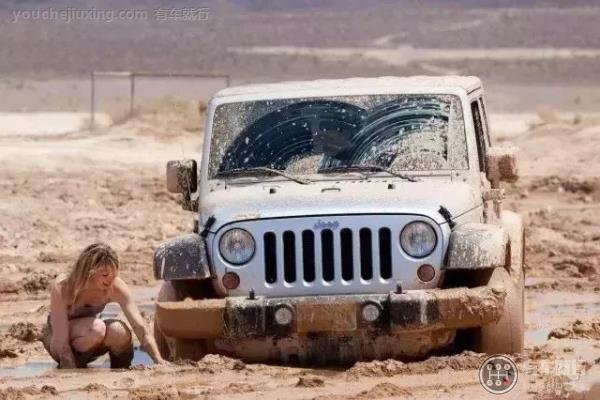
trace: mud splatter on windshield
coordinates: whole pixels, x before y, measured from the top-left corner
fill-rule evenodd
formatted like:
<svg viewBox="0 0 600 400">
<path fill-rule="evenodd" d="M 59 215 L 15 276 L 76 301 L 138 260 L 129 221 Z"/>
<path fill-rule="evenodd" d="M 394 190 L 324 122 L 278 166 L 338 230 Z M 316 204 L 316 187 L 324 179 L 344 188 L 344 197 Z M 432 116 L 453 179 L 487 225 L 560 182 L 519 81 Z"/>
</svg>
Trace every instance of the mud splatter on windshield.
<svg viewBox="0 0 600 400">
<path fill-rule="evenodd" d="M 266 167 L 281 170 L 298 175 L 310 175 L 326 173 L 328 169 L 342 170 L 356 165 L 376 165 L 398 171 L 435 170 L 459 170 L 468 168 L 467 150 L 462 110 L 459 98 L 452 95 L 370 95 L 316 98 L 267 100 L 224 104 L 217 107 L 214 114 L 209 173 L 211 179 L 226 171 L 260 167 Z"/>
</svg>

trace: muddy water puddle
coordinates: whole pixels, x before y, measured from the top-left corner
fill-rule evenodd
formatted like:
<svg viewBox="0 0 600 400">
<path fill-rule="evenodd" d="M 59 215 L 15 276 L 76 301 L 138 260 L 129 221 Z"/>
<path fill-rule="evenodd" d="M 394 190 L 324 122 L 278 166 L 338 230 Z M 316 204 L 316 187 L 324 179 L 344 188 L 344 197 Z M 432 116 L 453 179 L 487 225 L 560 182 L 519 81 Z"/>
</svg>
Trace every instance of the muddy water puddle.
<svg viewBox="0 0 600 400">
<path fill-rule="evenodd" d="M 29 362 L 22 365 L 7 367 L 0 367 L 0 382 L 6 380 L 32 378 L 44 375 L 55 374 L 60 374 L 62 371 L 67 372 L 70 370 L 59 370 L 55 362 L 35 361 L 37 362 Z M 134 357 L 132 361 L 133 366 L 141 365 L 146 366 L 152 366 L 154 363 L 148 354 L 137 348 L 134 351 Z M 100 369 L 110 369 L 110 362 L 108 356 L 104 356 L 99 359 L 89 364 L 87 369 L 83 369 L 77 370 L 83 372 L 94 372 Z"/>
<path fill-rule="evenodd" d="M 51 371 L 56 370 L 56 364 L 53 362 L 31 362 L 29 363 L 15 367 L 0 367 L 0 381 L 9 378 L 14 379 L 25 378 L 29 378 L 45 374 Z"/>
<path fill-rule="evenodd" d="M 552 329 L 566 325 L 578 319 L 586 319 L 596 317 L 600 314 L 600 293 L 592 292 L 549 292 L 545 293 L 532 293 L 528 295 L 527 300 L 526 321 L 528 328 L 526 332 L 526 343 L 536 345 L 546 342 L 548 339 L 548 335 Z"/>
</svg>

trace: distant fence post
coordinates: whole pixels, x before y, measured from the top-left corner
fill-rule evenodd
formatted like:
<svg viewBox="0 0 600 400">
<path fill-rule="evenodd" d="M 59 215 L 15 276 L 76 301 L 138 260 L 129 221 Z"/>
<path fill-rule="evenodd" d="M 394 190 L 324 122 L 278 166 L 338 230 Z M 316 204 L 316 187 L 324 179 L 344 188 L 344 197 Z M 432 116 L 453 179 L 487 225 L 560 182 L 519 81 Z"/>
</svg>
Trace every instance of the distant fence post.
<svg viewBox="0 0 600 400">
<path fill-rule="evenodd" d="M 91 73 L 91 97 L 90 126 L 92 130 L 94 129 L 95 119 L 95 73 L 93 70 Z"/>
<path fill-rule="evenodd" d="M 133 118 L 134 114 L 135 94 L 135 74 L 133 71 L 130 76 L 130 107 L 129 118 Z"/>
</svg>

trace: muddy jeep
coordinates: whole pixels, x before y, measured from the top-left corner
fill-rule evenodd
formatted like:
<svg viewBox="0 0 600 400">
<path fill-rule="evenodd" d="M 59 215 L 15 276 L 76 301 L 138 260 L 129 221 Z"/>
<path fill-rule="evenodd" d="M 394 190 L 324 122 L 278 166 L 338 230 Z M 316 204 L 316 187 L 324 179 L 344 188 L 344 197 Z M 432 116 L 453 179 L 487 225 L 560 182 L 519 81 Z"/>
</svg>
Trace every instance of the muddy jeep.
<svg viewBox="0 0 600 400">
<path fill-rule="evenodd" d="M 500 182 L 517 180 L 515 149 L 492 147 L 480 79 L 474 77 L 386 77 L 252 85 L 223 89 L 210 100 L 200 169 L 194 160 L 170 161 L 167 166 L 167 190 L 183 194 L 183 208 L 195 212 L 194 232 L 162 244 L 155 252 L 154 276 L 164 281 L 156 302 L 155 335 L 164 358 L 199 358 L 208 352 L 235 356 L 245 360 L 314 363 L 346 363 L 358 360 L 422 357 L 433 351 L 451 351 L 468 348 L 486 353 L 513 353 L 522 351 L 524 336 L 523 224 L 519 215 L 502 209 Z"/>
</svg>

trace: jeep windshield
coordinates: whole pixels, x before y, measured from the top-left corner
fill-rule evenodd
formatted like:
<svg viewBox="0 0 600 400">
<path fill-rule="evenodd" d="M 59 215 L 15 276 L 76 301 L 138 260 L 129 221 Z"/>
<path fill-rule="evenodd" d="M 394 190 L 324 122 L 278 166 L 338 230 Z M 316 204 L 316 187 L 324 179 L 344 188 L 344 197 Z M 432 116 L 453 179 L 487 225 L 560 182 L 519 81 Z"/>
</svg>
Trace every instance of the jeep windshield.
<svg viewBox="0 0 600 400">
<path fill-rule="evenodd" d="M 209 179 L 232 176 L 229 171 L 250 170 L 249 175 L 268 175 L 268 169 L 283 171 L 290 176 L 314 179 L 332 179 L 344 174 L 356 174 L 363 167 L 375 172 L 405 173 L 413 171 L 458 170 L 468 169 L 467 149 L 461 103 L 458 97 L 453 95 L 363 95 L 320 98 L 279 99 L 220 104 L 214 112 L 209 165 Z"/>
</svg>

